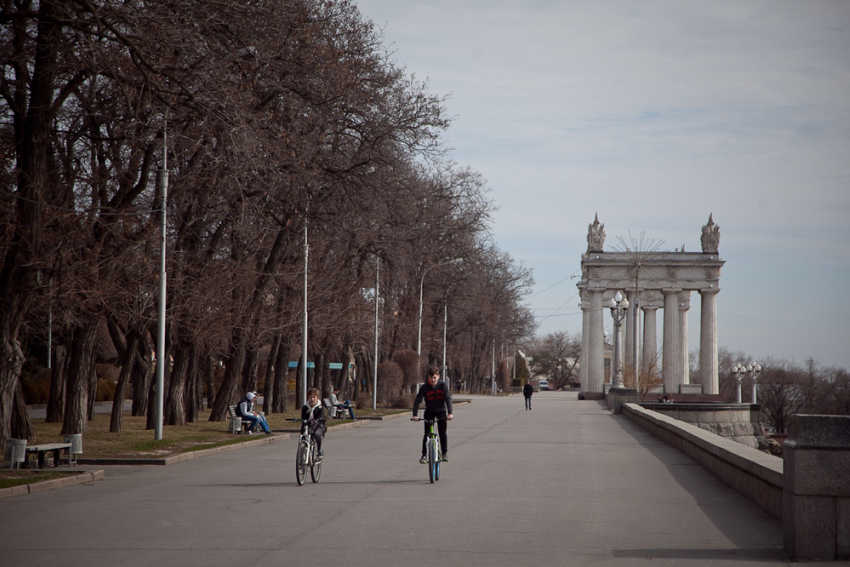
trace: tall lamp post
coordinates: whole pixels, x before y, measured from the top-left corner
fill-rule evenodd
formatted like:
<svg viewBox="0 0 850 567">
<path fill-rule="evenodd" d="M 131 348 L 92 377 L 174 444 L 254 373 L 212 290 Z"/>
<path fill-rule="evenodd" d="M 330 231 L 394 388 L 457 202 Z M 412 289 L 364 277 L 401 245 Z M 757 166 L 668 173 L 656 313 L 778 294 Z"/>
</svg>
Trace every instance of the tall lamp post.
<svg viewBox="0 0 850 567">
<path fill-rule="evenodd" d="M 446 358 L 447 344 L 447 301 L 444 305 L 444 325 L 443 342 L 442 365 L 442 375 L 441 379 L 445 382 L 447 379 L 447 362 Z"/>
<path fill-rule="evenodd" d="M 377 403 L 377 377 L 378 367 L 379 345 L 379 279 L 380 257 L 376 258 L 376 275 L 375 298 L 375 338 L 373 368 L 373 384 L 372 391 L 373 395 L 372 408 L 375 411 Z"/>
<path fill-rule="evenodd" d="M 308 318 L 308 254 L 309 250 L 308 241 L 308 230 L 307 221 L 305 217 L 303 250 L 304 252 L 304 269 L 302 323 L 302 361 L 300 405 L 303 407 L 306 403 L 307 365 Z"/>
<path fill-rule="evenodd" d="M 751 363 L 747 366 L 746 370 L 751 373 L 752 383 L 752 402 L 753 404 L 757 403 L 757 380 L 762 368 L 755 361 L 751 361 Z"/>
<path fill-rule="evenodd" d="M 620 388 L 623 386 L 622 375 L 622 355 L 620 345 L 621 325 L 626 316 L 629 305 L 628 300 L 618 291 L 608 302 L 614 322 L 614 367 L 612 371 L 612 388 Z"/>
<path fill-rule="evenodd" d="M 155 416 L 155 440 L 162 440 L 163 434 L 164 386 L 164 376 L 166 360 L 165 351 L 166 309 L 166 275 L 167 204 L 168 177 L 167 160 L 167 132 L 164 127 L 163 134 L 163 161 L 158 180 L 160 188 L 161 206 L 161 236 L 159 293 L 158 302 L 157 351 L 156 380 L 156 396 L 154 412 Z"/>
<path fill-rule="evenodd" d="M 741 386 L 743 375 L 747 372 L 746 367 L 739 362 L 732 368 L 732 372 L 735 378 L 736 382 L 736 403 L 742 403 Z"/>
<path fill-rule="evenodd" d="M 417 367 L 421 364 L 421 345 L 422 323 L 424 279 L 428 272 L 433 269 L 438 267 L 453 264 L 460 263 L 464 260 L 461 258 L 457 258 L 452 260 L 435 265 L 428 268 L 423 272 L 420 283 L 419 313 L 418 322 L 417 356 L 418 354 Z M 421 373 L 419 377 L 421 378 Z"/>
</svg>

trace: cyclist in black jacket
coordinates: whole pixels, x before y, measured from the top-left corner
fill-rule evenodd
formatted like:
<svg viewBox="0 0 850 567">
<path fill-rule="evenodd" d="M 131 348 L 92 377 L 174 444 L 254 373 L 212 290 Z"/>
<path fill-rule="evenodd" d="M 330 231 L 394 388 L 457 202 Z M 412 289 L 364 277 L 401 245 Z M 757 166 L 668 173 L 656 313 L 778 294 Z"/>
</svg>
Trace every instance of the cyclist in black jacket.
<svg viewBox="0 0 850 567">
<path fill-rule="evenodd" d="M 428 370 L 428 379 L 420 388 L 415 399 L 413 410 L 413 421 L 419 421 L 418 412 L 421 401 L 425 401 L 424 419 L 438 419 L 437 425 L 442 451 L 443 461 L 448 461 L 447 450 L 447 420 L 453 420 L 452 407 L 452 395 L 445 382 L 439 380 L 440 370 L 432 365 Z M 419 463 L 426 463 L 426 444 L 429 427 L 426 422 L 422 446 L 422 456 Z"/>
</svg>

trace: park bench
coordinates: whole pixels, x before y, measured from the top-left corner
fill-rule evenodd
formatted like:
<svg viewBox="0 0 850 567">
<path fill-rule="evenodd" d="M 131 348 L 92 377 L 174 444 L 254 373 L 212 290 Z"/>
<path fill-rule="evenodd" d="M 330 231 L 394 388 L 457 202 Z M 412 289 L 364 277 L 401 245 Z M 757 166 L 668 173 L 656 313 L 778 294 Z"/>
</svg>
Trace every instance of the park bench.
<svg viewBox="0 0 850 567">
<path fill-rule="evenodd" d="M 45 465 L 46 457 L 46 453 L 53 453 L 53 465 L 58 468 L 61 458 L 61 451 L 65 450 L 68 454 L 68 465 L 71 466 L 72 462 L 71 447 L 72 443 L 48 443 L 50 444 L 35 445 L 26 447 L 26 455 L 24 463 L 24 468 L 28 468 L 29 457 L 32 453 L 36 455 L 38 468 L 43 469 Z"/>
<path fill-rule="evenodd" d="M 236 405 L 230 405 L 228 409 L 230 428 L 230 432 L 234 434 L 247 433 L 251 422 L 242 421 L 241 417 L 236 414 Z"/>
<path fill-rule="evenodd" d="M 337 417 L 337 408 L 330 404 L 329 398 L 323 398 L 323 405 L 328 417 L 333 419 Z"/>
<path fill-rule="evenodd" d="M 345 419 L 348 414 L 348 410 L 331 405 L 329 398 L 323 398 L 323 405 L 327 413 L 328 417 L 332 418 Z M 356 405 L 352 403 L 351 407 L 356 409 Z"/>
</svg>

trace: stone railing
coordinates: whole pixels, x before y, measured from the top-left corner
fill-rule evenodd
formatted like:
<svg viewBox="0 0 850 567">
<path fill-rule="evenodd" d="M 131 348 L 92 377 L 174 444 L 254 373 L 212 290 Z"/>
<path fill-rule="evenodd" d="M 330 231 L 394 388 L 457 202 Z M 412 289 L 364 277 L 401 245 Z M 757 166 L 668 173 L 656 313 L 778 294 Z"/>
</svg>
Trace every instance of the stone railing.
<svg viewBox="0 0 850 567">
<path fill-rule="evenodd" d="M 684 403 L 680 402 L 670 403 L 652 403 L 644 402 L 640 405 L 645 408 L 691 424 L 720 436 L 757 449 L 759 448 L 758 437 L 764 435 L 760 420 L 760 406 L 756 404 L 745 404 L 706 402 Z"/>
</svg>

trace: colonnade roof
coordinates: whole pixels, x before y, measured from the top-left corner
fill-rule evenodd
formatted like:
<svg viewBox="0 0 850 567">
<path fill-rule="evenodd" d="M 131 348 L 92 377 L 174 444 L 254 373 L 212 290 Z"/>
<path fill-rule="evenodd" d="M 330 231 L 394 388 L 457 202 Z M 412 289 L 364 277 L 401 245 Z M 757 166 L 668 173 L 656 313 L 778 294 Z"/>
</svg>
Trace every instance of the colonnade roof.
<svg viewBox="0 0 850 567">
<path fill-rule="evenodd" d="M 639 253 L 626 251 L 624 252 L 589 252 L 583 255 L 581 260 L 582 280 L 576 285 L 581 291 L 603 290 L 607 296 L 619 291 L 634 290 L 636 285 L 642 299 L 651 300 L 655 294 L 646 292 L 661 291 L 719 291 L 720 270 L 725 263 L 717 253 L 689 252 L 674 251 L 670 252 Z"/>
</svg>

